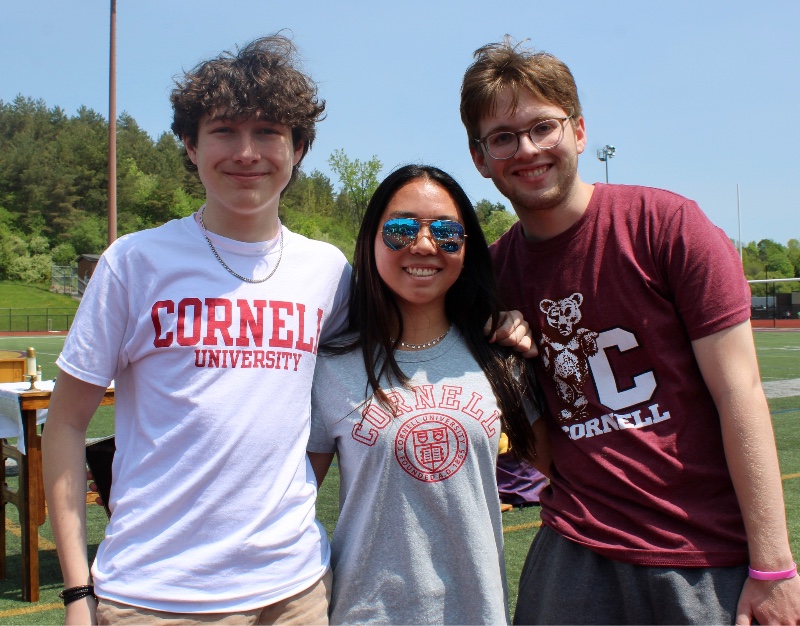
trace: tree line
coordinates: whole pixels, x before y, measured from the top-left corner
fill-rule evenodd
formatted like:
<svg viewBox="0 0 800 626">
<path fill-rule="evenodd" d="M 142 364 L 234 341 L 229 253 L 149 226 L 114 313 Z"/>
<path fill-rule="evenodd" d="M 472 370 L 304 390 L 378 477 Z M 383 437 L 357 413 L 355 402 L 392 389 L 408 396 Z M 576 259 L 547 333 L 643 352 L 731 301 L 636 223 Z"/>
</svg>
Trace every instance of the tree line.
<svg viewBox="0 0 800 626">
<path fill-rule="evenodd" d="M 107 245 L 108 181 L 108 123 L 102 115 L 85 106 L 69 117 L 62 108 L 19 95 L 11 102 L 0 101 L 0 277 L 32 283 L 49 282 L 51 265 L 74 265 L 78 254 L 100 254 Z M 117 121 L 117 231 L 119 235 L 160 225 L 167 221 L 189 215 L 203 204 L 204 190 L 196 175 L 183 168 L 183 145 L 168 131 L 154 140 L 124 111 Z M 336 150 L 327 160 L 340 185 L 336 189 L 330 178 L 317 170 L 301 174 L 282 199 L 280 213 L 283 224 L 297 233 L 334 244 L 352 259 L 357 230 L 368 201 L 379 182 L 382 165 L 376 155 L 365 161 L 348 157 L 344 150 Z M 744 269 L 748 278 L 800 277 L 800 241 L 791 238 L 786 246 L 770 240 L 749 243 L 743 250 Z M 493 242 L 517 220 L 503 204 L 481 200 L 474 205 L 488 241 Z M 763 295 L 764 286 L 754 285 L 754 295 Z M 778 292 L 792 289 L 788 284 L 777 287 Z"/>
<path fill-rule="evenodd" d="M 50 265 L 72 265 L 80 253 L 101 253 L 107 244 L 108 179 L 108 124 L 101 114 L 83 106 L 71 118 L 59 107 L 49 108 L 43 101 L 17 96 L 12 103 L 0 102 L 0 276 L 27 282 L 41 282 L 49 279 Z M 118 232 L 122 234 L 150 227 L 190 213 L 202 202 L 203 190 L 197 179 L 183 169 L 181 145 L 167 132 L 154 142 L 129 114 L 119 116 L 117 136 L 118 198 Z"/>
<path fill-rule="evenodd" d="M 800 240 L 793 238 L 784 245 L 769 239 L 765 239 L 758 242 L 751 242 L 742 247 L 742 258 L 745 274 L 748 280 L 787 278 L 800 278 Z M 787 283 L 768 284 L 764 283 L 751 285 L 752 295 L 757 296 L 771 295 L 775 293 L 787 293 L 791 291 L 800 291 L 800 283 Z"/>
<path fill-rule="evenodd" d="M 68 116 L 62 108 L 19 95 L 11 102 L 0 101 L 0 277 L 34 283 L 49 281 L 51 265 L 73 266 L 79 254 L 100 254 L 107 246 L 108 192 L 108 123 L 101 114 L 82 106 L 74 116 Z M 117 123 L 117 231 L 119 235 L 148 228 L 191 214 L 203 203 L 204 191 L 196 175 L 183 168 L 183 147 L 170 131 L 153 140 L 128 113 L 121 113 Z M 340 189 L 335 189 L 331 179 L 317 170 L 302 175 L 281 199 L 281 219 L 290 229 L 310 237 L 331 242 L 352 259 L 357 229 L 369 198 L 378 184 L 382 165 L 375 155 L 368 162 L 349 158 L 343 150 L 336 150 L 327 161 L 339 179 Z M 501 206 L 482 201 L 486 218 L 503 209 L 487 226 L 499 236 L 515 219 Z"/>
</svg>

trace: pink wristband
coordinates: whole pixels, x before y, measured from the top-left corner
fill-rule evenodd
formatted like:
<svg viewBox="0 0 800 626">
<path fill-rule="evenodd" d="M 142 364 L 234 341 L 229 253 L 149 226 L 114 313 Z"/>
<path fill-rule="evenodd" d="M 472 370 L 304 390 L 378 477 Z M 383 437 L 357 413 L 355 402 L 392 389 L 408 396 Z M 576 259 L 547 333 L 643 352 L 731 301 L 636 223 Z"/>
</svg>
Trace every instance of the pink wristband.
<svg viewBox="0 0 800 626">
<path fill-rule="evenodd" d="M 796 563 L 792 563 L 792 568 L 787 570 L 774 572 L 769 572 L 761 571 L 748 567 L 749 576 L 754 579 L 768 581 L 787 579 L 793 578 L 798 572 Z"/>
</svg>

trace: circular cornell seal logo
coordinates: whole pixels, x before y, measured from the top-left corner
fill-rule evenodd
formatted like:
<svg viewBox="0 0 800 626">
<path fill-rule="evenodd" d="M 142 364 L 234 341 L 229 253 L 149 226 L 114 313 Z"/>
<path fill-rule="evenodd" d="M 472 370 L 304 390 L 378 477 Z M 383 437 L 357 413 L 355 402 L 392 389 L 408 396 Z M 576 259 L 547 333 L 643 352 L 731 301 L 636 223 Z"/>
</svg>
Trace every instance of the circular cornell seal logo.
<svg viewBox="0 0 800 626">
<path fill-rule="evenodd" d="M 415 416 L 405 422 L 396 435 L 395 450 L 397 461 L 406 472 L 418 480 L 425 482 L 436 482 L 444 480 L 455 474 L 463 466 L 468 450 L 468 440 L 466 430 L 457 420 L 442 414 L 427 413 Z"/>
</svg>

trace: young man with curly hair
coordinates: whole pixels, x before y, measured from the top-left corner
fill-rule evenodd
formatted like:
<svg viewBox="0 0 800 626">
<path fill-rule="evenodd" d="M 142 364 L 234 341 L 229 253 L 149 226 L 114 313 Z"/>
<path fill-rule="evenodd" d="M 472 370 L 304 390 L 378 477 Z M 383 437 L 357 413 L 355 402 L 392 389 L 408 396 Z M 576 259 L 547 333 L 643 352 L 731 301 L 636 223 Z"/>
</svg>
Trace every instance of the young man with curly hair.
<svg viewBox="0 0 800 626">
<path fill-rule="evenodd" d="M 541 493 L 543 527 L 534 540 L 520 580 L 515 623 L 751 623 L 800 623 L 800 580 L 789 548 L 779 468 L 769 411 L 761 386 L 750 324 L 750 294 L 738 257 L 728 238 L 689 200 L 665 191 L 642 187 L 583 183 L 578 175 L 578 157 L 586 147 L 587 135 L 575 82 L 567 66 L 555 57 L 506 42 L 480 48 L 462 83 L 461 112 L 474 164 L 510 201 L 520 221 L 493 246 L 493 258 L 504 303 L 523 312 L 540 344 L 537 372 L 546 396 L 554 468 L 551 485 Z"/>
<path fill-rule="evenodd" d="M 316 484 L 304 450 L 309 430 L 310 391 L 318 345 L 344 325 L 350 269 L 345 257 L 331 245 L 306 239 L 280 225 L 278 203 L 311 145 L 324 108 L 313 82 L 295 65 L 295 49 L 289 40 L 278 35 L 257 40 L 233 54 L 227 53 L 198 65 L 178 82 L 172 94 L 175 134 L 184 142 L 189 167 L 196 170 L 206 191 L 206 203 L 191 216 L 120 238 L 103 254 L 57 363 L 60 369 L 43 442 L 46 493 L 64 578 L 68 623 L 147 623 L 178 619 L 186 623 L 326 623 L 330 584 L 328 539 L 315 517 Z M 110 522 L 90 573 L 86 555 L 84 442 L 88 424 L 112 379 L 116 388 L 116 440 Z"/>
</svg>

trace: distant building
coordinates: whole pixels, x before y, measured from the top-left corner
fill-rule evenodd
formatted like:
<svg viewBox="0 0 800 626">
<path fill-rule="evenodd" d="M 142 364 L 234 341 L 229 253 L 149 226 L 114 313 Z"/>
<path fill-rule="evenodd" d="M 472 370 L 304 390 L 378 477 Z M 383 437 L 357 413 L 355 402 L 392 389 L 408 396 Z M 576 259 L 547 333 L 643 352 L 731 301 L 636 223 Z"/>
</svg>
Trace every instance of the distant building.
<svg viewBox="0 0 800 626">
<path fill-rule="evenodd" d="M 78 277 L 86 282 L 87 282 L 93 273 L 99 260 L 101 255 L 91 254 L 81 254 L 77 260 L 77 269 Z"/>
<path fill-rule="evenodd" d="M 78 257 L 77 261 L 78 295 L 82 298 L 86 286 L 94 271 L 101 255 L 93 254 L 83 254 Z"/>
<path fill-rule="evenodd" d="M 800 317 L 800 290 L 788 293 L 777 293 L 773 295 L 763 296 L 751 296 L 751 319 L 792 319 L 796 317 Z"/>
<path fill-rule="evenodd" d="M 89 280 L 93 274 L 101 255 L 93 254 L 81 254 L 76 260 L 74 265 L 66 266 L 51 266 L 51 291 L 57 293 L 71 295 L 78 298 L 82 297 Z"/>
</svg>

